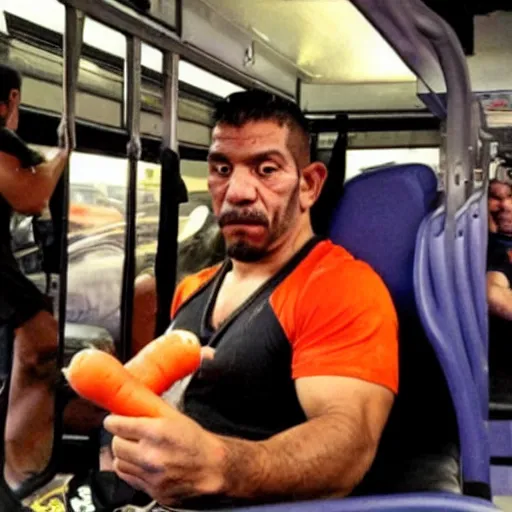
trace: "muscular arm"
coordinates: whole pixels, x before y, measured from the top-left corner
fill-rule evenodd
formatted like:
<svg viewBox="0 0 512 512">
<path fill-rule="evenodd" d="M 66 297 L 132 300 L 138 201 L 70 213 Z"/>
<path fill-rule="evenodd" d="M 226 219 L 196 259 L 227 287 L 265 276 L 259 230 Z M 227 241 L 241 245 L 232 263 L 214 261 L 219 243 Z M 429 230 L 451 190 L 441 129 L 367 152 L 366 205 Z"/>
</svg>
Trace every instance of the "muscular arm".
<svg viewBox="0 0 512 512">
<path fill-rule="evenodd" d="M 512 320 L 512 292 L 509 281 L 504 273 L 493 271 L 487 272 L 487 293 L 489 308 L 489 312 L 497 316 L 507 320 Z"/>
<path fill-rule="evenodd" d="M 382 386 L 355 379 L 342 377 L 310 377 L 297 380 L 296 386 L 299 398 L 308 418 L 306 422 L 260 443 L 224 438 L 224 494 L 241 498 L 278 497 L 283 498 L 316 498 L 348 495 L 361 480 L 372 464 L 381 435 L 393 402 L 393 393 Z"/>
<path fill-rule="evenodd" d="M 47 204 L 66 165 L 69 153 L 62 149 L 52 160 L 45 162 L 34 167 L 34 172 L 30 169 L 23 169 L 17 157 L 0 151 L 0 192 L 15 211 L 26 214 L 36 214 L 41 212 Z"/>
<path fill-rule="evenodd" d="M 348 495 L 361 480 L 371 465 L 393 402 L 393 392 L 382 386 L 350 377 L 308 377 L 297 380 L 296 385 L 299 398 L 309 420 L 267 440 L 258 442 L 214 435 L 177 411 L 174 419 L 127 418 L 116 416 L 106 417 L 105 426 L 114 436 L 112 446 L 114 456 L 113 467 L 119 477 L 138 489 L 142 489 L 160 504 L 172 505 L 186 498 L 205 495 L 219 495 L 237 498 L 270 501 L 340 497 Z"/>
</svg>

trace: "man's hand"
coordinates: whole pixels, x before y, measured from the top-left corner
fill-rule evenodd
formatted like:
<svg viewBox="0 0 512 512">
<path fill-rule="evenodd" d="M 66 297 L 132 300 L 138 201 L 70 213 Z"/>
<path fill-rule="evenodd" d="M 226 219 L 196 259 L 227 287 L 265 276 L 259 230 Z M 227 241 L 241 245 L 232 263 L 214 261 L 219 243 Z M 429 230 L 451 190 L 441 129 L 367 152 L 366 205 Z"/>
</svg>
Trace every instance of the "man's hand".
<svg viewBox="0 0 512 512">
<path fill-rule="evenodd" d="M 130 418 L 111 415 L 106 418 L 104 424 L 105 428 L 114 435 L 112 446 L 114 457 L 114 470 L 120 478 L 137 489 L 142 490 L 162 505 L 171 505 L 183 499 L 208 494 L 216 494 L 222 491 L 223 479 L 222 475 L 223 443 L 219 438 L 203 429 L 198 424 L 178 413 L 179 419 Z"/>
<path fill-rule="evenodd" d="M 71 140 L 69 128 L 66 120 L 62 119 L 57 131 L 59 148 L 68 152 L 69 152 L 75 148 L 71 146 Z"/>
</svg>

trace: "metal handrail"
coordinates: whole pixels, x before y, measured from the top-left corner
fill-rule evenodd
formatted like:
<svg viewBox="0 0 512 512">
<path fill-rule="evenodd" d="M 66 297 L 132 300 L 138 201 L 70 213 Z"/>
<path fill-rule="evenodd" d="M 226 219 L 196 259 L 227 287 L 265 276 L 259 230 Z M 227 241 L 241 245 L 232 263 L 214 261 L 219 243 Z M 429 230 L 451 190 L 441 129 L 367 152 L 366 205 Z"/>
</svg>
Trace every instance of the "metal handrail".
<svg viewBox="0 0 512 512">
<path fill-rule="evenodd" d="M 453 219 L 457 211 L 464 203 L 471 193 L 470 184 L 473 178 L 473 168 L 471 164 L 472 128 L 472 95 L 469 72 L 466 58 L 459 41 L 453 29 L 439 16 L 430 9 L 420 0 L 409 0 L 412 11 L 414 15 L 413 19 L 416 26 L 421 33 L 431 41 L 441 66 L 446 84 L 447 106 L 447 146 L 446 150 L 447 166 L 446 216 L 448 224 Z"/>
<path fill-rule="evenodd" d="M 263 88 L 281 96 L 291 97 L 290 95 L 276 88 L 262 82 L 239 71 L 233 67 L 206 53 L 181 41 L 177 34 L 165 25 L 113 0 L 58 0 L 62 3 L 83 11 L 85 15 L 126 35 L 134 36 L 165 53 L 169 52 L 180 55 L 180 57 L 224 78 L 247 88 Z"/>
<path fill-rule="evenodd" d="M 462 206 L 470 194 L 469 184 L 472 180 L 473 169 L 470 162 L 472 114 L 471 103 L 472 97 L 468 67 L 464 53 L 453 29 L 438 15 L 431 10 L 420 0 L 351 0 L 382 34 L 431 92 L 437 106 L 442 105 L 438 112 L 445 115 L 447 126 L 447 146 L 446 151 L 447 169 L 445 202 L 447 214 L 446 219 L 449 230 L 453 230 L 453 224 L 456 211 Z M 442 85 L 446 85 L 446 106 L 438 94 Z"/>
<path fill-rule="evenodd" d="M 135 269 L 136 262 L 135 258 L 136 238 L 137 180 L 138 163 L 141 155 L 140 120 L 141 92 L 141 40 L 136 36 L 127 36 L 127 55 L 125 63 L 124 93 L 124 125 L 129 134 L 129 141 L 127 146 L 128 168 L 128 189 L 126 210 L 125 256 L 123 268 L 123 282 L 121 300 L 121 343 L 120 358 L 124 363 L 131 358 L 132 336 L 132 320 L 133 316 Z"/>
</svg>

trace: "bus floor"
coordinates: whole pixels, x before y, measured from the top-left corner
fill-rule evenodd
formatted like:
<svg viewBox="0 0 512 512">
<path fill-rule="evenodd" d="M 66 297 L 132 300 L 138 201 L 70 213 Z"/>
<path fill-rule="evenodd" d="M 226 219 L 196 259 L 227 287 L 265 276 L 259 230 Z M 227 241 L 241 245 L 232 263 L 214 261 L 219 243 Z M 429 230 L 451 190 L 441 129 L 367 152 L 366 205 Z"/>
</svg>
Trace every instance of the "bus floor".
<svg viewBox="0 0 512 512">
<path fill-rule="evenodd" d="M 504 512 L 512 512 L 512 496 L 496 496 L 493 500 L 494 504 L 498 507 Z"/>
</svg>

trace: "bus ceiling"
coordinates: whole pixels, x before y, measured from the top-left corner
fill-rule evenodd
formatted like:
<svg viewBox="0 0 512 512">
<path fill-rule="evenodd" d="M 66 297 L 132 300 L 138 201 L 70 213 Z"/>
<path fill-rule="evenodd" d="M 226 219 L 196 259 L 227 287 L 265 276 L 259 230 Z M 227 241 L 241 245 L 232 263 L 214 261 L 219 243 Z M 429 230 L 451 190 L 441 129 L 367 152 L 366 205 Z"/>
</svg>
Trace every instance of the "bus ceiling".
<svg viewBox="0 0 512 512">
<path fill-rule="evenodd" d="M 382 22 L 389 15 L 381 9 L 365 10 L 365 0 L 311 1 L 278 0 L 271 2 L 241 2 L 237 0 L 170 0 L 137 4 L 134 0 L 103 0 L 99 2 L 84 0 L 39 0 L 37 10 L 31 0 L 3 0 L 4 10 L 57 32 L 63 33 L 63 3 L 84 11 L 87 17 L 83 43 L 124 59 L 124 39 L 120 32 L 137 34 L 143 42 L 142 63 L 149 68 L 161 73 L 161 54 L 156 48 L 173 51 L 180 54 L 180 80 L 216 90 L 221 97 L 239 88 L 260 87 L 299 100 L 302 107 L 311 113 L 358 111 L 423 111 L 430 109 L 443 116 L 445 85 L 436 57 L 426 50 L 420 55 L 406 46 L 411 41 L 417 49 L 419 42 L 397 37 L 396 24 Z M 506 73 L 509 57 L 505 50 L 512 47 L 512 12 L 492 12 L 504 8 L 506 2 L 469 0 L 448 8 L 453 2 L 426 0 L 426 4 L 451 23 L 468 56 L 467 60 L 473 90 L 479 92 L 507 90 L 511 85 Z M 457 13 L 470 24 L 469 28 L 455 22 Z M 114 26 L 118 33 L 108 28 L 104 24 Z"/>
</svg>

